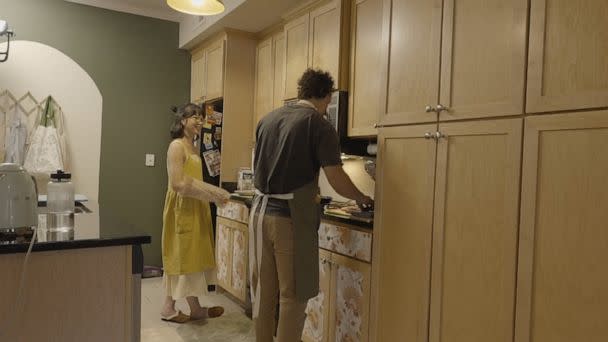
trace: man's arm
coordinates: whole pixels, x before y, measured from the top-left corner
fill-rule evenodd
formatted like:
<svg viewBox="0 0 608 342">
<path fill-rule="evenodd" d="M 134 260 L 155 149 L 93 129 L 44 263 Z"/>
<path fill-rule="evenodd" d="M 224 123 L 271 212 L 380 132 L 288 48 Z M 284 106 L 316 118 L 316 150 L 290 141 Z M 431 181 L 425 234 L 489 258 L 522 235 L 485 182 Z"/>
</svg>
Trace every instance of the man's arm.
<svg viewBox="0 0 608 342">
<path fill-rule="evenodd" d="M 350 178 L 343 169 L 342 165 L 335 165 L 331 166 L 322 167 L 330 184 L 338 194 L 347 198 L 355 200 L 359 206 L 366 208 L 373 207 L 373 201 L 370 197 L 365 195 L 355 186 Z"/>
</svg>

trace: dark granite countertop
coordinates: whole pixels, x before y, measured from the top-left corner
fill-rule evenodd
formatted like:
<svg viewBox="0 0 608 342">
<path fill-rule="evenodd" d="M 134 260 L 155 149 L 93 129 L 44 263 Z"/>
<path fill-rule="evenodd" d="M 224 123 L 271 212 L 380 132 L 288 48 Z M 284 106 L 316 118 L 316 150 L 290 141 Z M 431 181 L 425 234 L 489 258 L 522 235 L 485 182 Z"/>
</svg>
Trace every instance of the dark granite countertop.
<svg viewBox="0 0 608 342">
<path fill-rule="evenodd" d="M 354 217 L 348 218 L 327 214 L 321 213 L 321 219 L 325 221 L 329 221 L 358 227 L 373 230 L 373 220 L 369 219 L 362 219 Z M 252 202 L 252 198 L 250 197 L 241 196 L 236 194 L 231 194 L 231 200 L 243 202 L 247 207 L 251 208 Z"/>
<path fill-rule="evenodd" d="M 39 223 L 40 228 L 37 232 L 38 239 L 33 246 L 32 251 L 46 251 L 72 249 L 106 247 L 111 246 L 147 244 L 151 242 L 151 237 L 145 233 L 134 231 L 131 225 L 109 212 L 105 212 L 96 202 L 89 201 L 84 205 L 92 212 L 88 213 L 76 213 L 74 223 L 74 231 L 67 233 L 51 232 L 45 229 L 44 214 L 46 208 L 40 208 Z M 29 246 L 30 237 L 12 239 L 6 234 L 0 234 L 0 254 L 20 253 L 26 252 Z"/>
</svg>

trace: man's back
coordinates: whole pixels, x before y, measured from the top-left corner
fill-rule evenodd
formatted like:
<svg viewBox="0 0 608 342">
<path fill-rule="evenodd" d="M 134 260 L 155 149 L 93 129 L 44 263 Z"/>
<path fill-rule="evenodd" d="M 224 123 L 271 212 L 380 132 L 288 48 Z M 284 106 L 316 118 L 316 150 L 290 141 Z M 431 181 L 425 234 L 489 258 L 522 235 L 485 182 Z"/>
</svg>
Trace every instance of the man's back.
<svg viewBox="0 0 608 342">
<path fill-rule="evenodd" d="M 315 109 L 301 104 L 295 104 L 285 106 L 270 113 L 261 120 L 256 131 L 257 143 L 256 141 L 254 180 L 256 188 L 265 193 L 279 194 L 288 193 L 314 180 L 321 166 L 337 165 L 341 163 L 338 137 L 336 132 L 328 121 L 323 118 Z"/>
</svg>

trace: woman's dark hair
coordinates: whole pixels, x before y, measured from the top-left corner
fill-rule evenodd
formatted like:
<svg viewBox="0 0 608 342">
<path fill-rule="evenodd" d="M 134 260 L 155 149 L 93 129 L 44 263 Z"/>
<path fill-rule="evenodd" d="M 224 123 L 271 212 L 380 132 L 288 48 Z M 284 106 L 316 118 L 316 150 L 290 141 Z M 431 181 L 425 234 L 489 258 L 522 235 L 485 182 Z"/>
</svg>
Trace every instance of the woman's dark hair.
<svg viewBox="0 0 608 342">
<path fill-rule="evenodd" d="M 334 81 L 332 77 L 329 73 L 321 70 L 315 70 L 310 68 L 306 70 L 298 81 L 298 98 L 301 99 L 324 98 L 329 95 L 334 91 Z"/>
<path fill-rule="evenodd" d="M 184 126 L 181 120 L 197 115 L 205 116 L 203 109 L 199 106 L 193 103 L 189 103 L 182 106 L 172 106 L 171 110 L 174 114 L 174 120 L 171 126 L 170 133 L 171 138 L 174 139 L 180 138 L 184 136 Z"/>
</svg>

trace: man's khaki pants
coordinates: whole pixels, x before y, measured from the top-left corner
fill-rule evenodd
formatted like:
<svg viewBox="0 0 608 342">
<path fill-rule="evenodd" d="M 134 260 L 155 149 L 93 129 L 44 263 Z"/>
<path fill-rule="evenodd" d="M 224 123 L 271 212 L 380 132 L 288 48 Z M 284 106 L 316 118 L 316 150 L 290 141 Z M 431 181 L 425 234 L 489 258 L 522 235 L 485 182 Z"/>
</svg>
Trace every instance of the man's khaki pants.
<svg viewBox="0 0 608 342">
<path fill-rule="evenodd" d="M 260 302 L 259 315 L 255 322 L 257 342 L 272 342 L 275 329 L 275 322 L 277 302 L 278 297 L 280 302 L 279 317 L 276 342 L 300 342 L 305 319 L 306 302 L 298 302 L 295 292 L 294 253 L 294 227 L 290 218 L 270 215 L 265 215 L 263 222 L 263 231 L 262 256 L 260 274 Z"/>
</svg>

